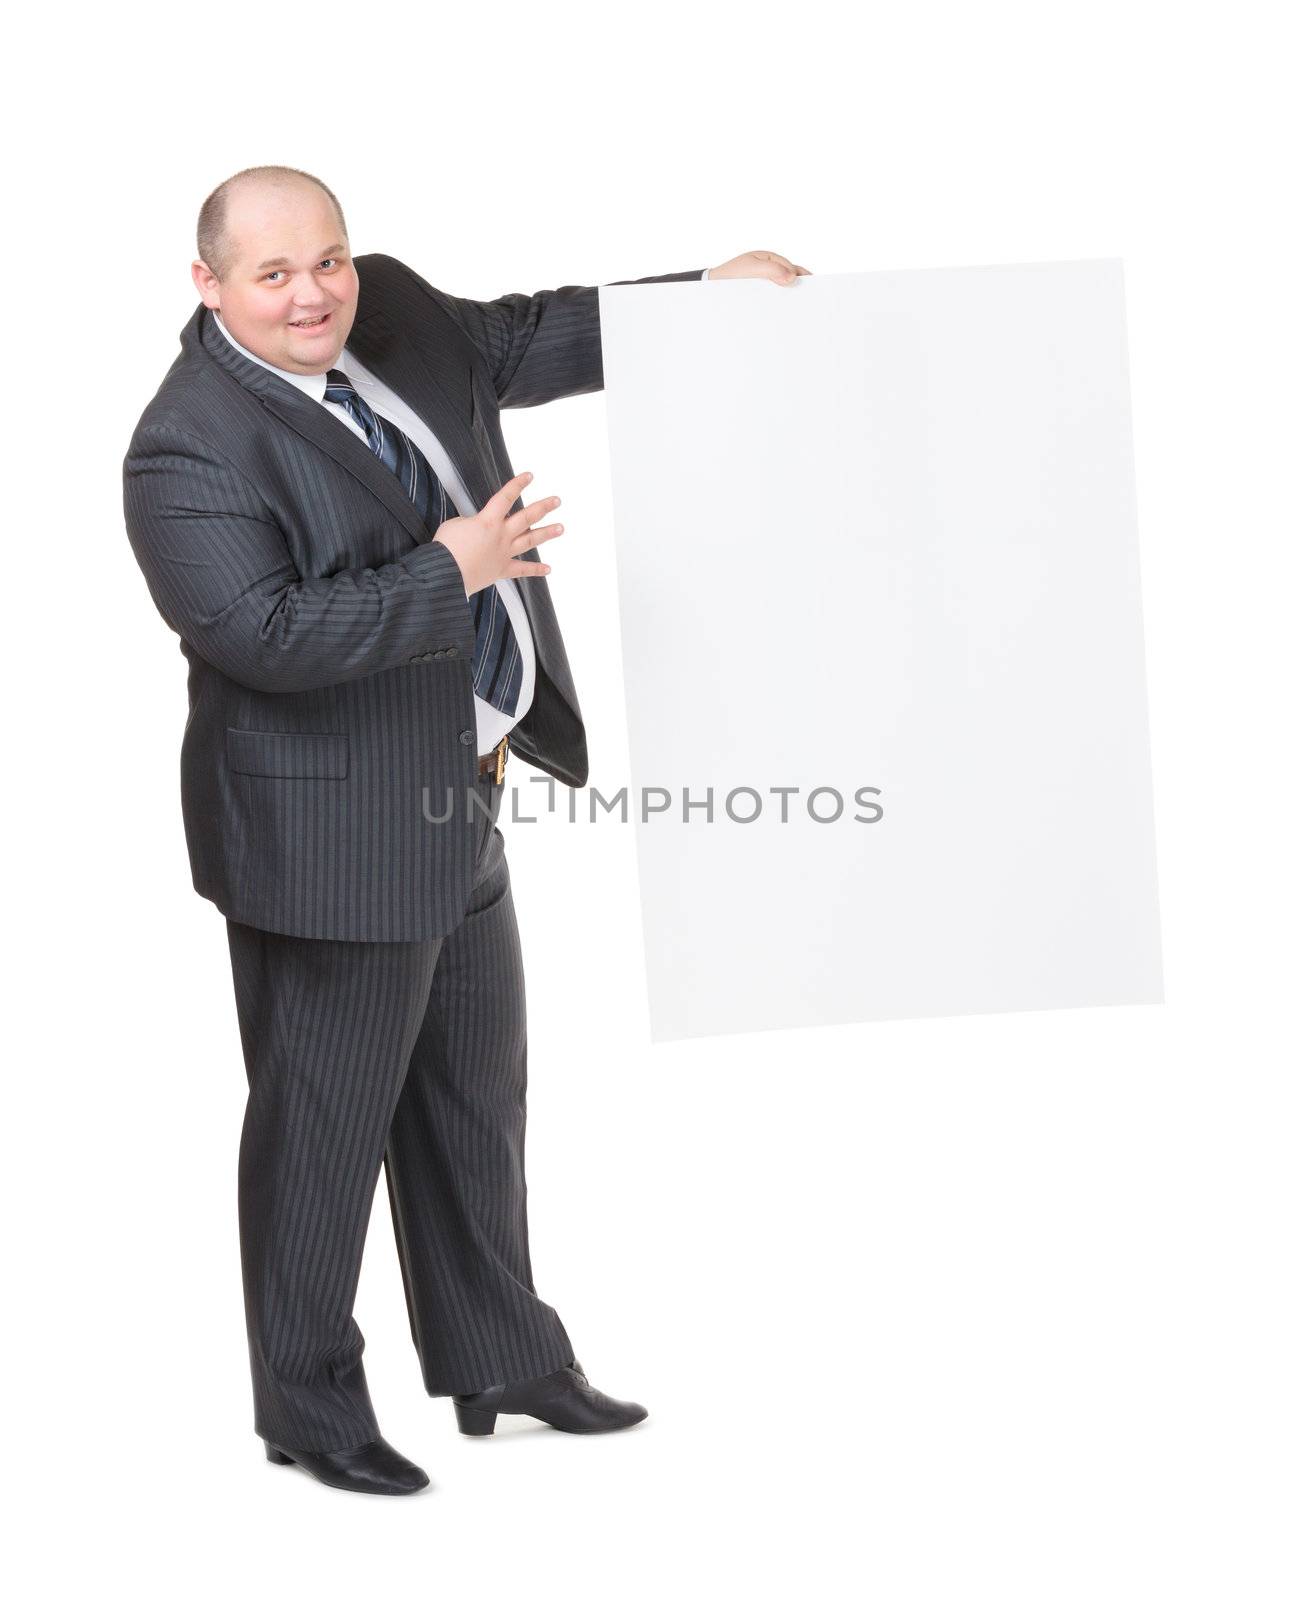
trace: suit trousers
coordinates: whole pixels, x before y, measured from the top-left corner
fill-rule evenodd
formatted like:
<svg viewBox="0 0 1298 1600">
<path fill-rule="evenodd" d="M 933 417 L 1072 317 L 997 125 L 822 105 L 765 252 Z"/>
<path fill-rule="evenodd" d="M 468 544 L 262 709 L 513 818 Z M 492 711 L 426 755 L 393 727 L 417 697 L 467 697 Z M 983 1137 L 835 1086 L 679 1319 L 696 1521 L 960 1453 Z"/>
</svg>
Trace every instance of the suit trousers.
<svg viewBox="0 0 1298 1600">
<path fill-rule="evenodd" d="M 499 815 L 504 786 L 478 779 L 479 804 L 459 792 L 452 818 L 437 825 L 475 828 L 475 878 L 464 918 L 446 935 L 420 942 L 354 942 L 298 938 L 227 921 L 237 1008 L 249 1087 L 238 1171 L 240 1244 L 256 1432 L 279 1444 L 311 1451 L 347 1449 L 380 1436 L 361 1361 L 365 1342 L 352 1313 L 379 1169 L 384 1165 L 412 1334 L 429 1394 L 465 1393 L 555 1370 L 574 1358 L 559 1316 L 535 1292 L 529 1254 L 524 1165 L 526 1028 L 522 958 Z"/>
</svg>

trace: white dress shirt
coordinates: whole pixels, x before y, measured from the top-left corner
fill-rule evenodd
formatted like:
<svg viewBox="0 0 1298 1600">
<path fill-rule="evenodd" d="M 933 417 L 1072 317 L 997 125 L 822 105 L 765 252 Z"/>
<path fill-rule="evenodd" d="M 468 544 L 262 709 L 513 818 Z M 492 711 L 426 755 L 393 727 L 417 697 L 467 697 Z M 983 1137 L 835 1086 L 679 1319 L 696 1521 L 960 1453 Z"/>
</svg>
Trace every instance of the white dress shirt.
<svg viewBox="0 0 1298 1600">
<path fill-rule="evenodd" d="M 345 346 L 336 364 L 375 413 L 399 427 L 422 450 L 461 517 L 473 517 L 477 511 L 450 457 L 422 419 L 392 390 L 367 370 Z M 506 578 L 495 582 L 519 644 L 523 673 L 516 711 L 510 716 L 475 694 L 478 755 L 486 755 L 529 709 L 535 686 L 535 645 L 515 580 Z M 213 318 L 229 342 L 247 358 L 273 372 L 325 407 L 328 412 L 365 442 L 364 430 L 339 404 L 325 400 L 327 374 L 295 374 L 268 363 L 245 348 L 234 338 L 217 311 Z"/>
</svg>

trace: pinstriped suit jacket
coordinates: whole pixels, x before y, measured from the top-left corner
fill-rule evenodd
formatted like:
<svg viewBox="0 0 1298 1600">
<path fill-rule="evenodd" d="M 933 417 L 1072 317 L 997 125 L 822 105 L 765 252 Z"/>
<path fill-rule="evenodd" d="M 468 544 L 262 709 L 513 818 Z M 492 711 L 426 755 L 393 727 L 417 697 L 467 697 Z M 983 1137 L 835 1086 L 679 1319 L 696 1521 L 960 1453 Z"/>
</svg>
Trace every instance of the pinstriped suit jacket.
<svg viewBox="0 0 1298 1600">
<path fill-rule="evenodd" d="M 181 351 L 135 428 L 124 464 L 125 520 L 131 544 L 157 605 L 189 662 L 189 713 L 181 751 L 181 797 L 194 886 L 233 920 L 296 936 L 369 941 L 426 939 L 447 932 L 461 920 L 471 887 L 473 818 L 464 795 L 475 783 L 477 755 L 471 675 L 473 628 L 459 567 L 419 518 L 399 483 L 359 438 L 298 389 L 235 351 L 201 303 L 181 334 Z M 501 406 L 528 406 L 603 388 L 597 288 L 574 286 L 480 302 L 444 294 L 390 255 L 358 256 L 359 301 L 348 347 L 423 418 L 445 446 L 479 506 L 513 474 L 498 420 Z M 537 646 L 534 702 L 511 736 L 511 748 L 543 771 L 576 787 L 588 776 L 584 728 L 547 582 L 539 577 L 518 585 Z M 623 282 L 682 281 L 702 276 L 700 270 Z M 457 796 L 452 821 L 427 821 L 445 810 L 448 790 Z"/>
</svg>

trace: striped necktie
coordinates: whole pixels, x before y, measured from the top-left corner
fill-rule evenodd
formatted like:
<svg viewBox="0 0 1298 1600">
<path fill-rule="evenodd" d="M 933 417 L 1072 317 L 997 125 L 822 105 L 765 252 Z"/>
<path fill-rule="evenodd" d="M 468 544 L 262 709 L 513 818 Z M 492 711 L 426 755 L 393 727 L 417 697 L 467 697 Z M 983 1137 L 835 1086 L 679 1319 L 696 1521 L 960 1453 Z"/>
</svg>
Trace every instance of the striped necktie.
<svg viewBox="0 0 1298 1600">
<path fill-rule="evenodd" d="M 327 372 L 325 400 L 340 405 L 361 427 L 371 450 L 400 481 L 432 535 L 442 523 L 458 513 L 428 461 L 416 444 L 392 421 L 379 417 L 354 387 L 347 375 L 337 368 Z M 472 679 L 474 694 L 508 715 L 514 715 L 522 685 L 523 665 L 520 647 L 498 586 L 493 584 L 470 597 L 475 633 Z"/>
</svg>

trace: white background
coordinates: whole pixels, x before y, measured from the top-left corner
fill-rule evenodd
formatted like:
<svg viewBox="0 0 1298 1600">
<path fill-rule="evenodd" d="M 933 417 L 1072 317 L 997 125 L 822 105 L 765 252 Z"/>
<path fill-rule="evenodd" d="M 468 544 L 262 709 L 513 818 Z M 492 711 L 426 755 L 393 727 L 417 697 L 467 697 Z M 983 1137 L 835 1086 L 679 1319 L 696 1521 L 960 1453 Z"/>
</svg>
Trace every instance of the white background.
<svg viewBox="0 0 1298 1600">
<path fill-rule="evenodd" d="M 1273 7 L 708 5 L 642 8 L 494 6 L 471 21 L 421 7 L 47 10 L 12 33 L 5 309 L 8 859 L 6 1463 L 24 1594 L 92 1593 L 118 1580 L 147 1596 L 303 1593 L 1013 1597 L 1292 1596 L 1295 1580 L 1293 844 L 1294 374 L 1291 78 Z M 398 1502 L 343 1495 L 265 1463 L 252 1432 L 234 1218 L 243 1079 L 221 917 L 190 891 L 177 800 L 184 666 L 135 569 L 121 522 L 120 463 L 133 424 L 179 348 L 197 204 L 231 170 L 264 160 L 317 171 L 344 199 L 354 249 L 390 251 L 451 292 L 479 296 L 710 266 L 748 248 L 776 249 L 819 272 L 1118 256 L 1125 262 L 1167 1001 L 1165 1006 L 887 1023 L 648 1046 L 631 829 L 550 822 L 509 832 L 531 999 L 531 1229 L 539 1289 L 561 1311 L 593 1381 L 651 1406 L 642 1428 L 596 1440 L 521 1427 L 485 1443 L 455 1436 L 447 1404 L 422 1395 L 381 1191 L 357 1309 L 384 1432 L 431 1472 L 434 1492 Z M 566 501 L 553 581 L 603 790 L 627 775 L 602 397 L 509 417 L 513 461 Z"/>
</svg>

